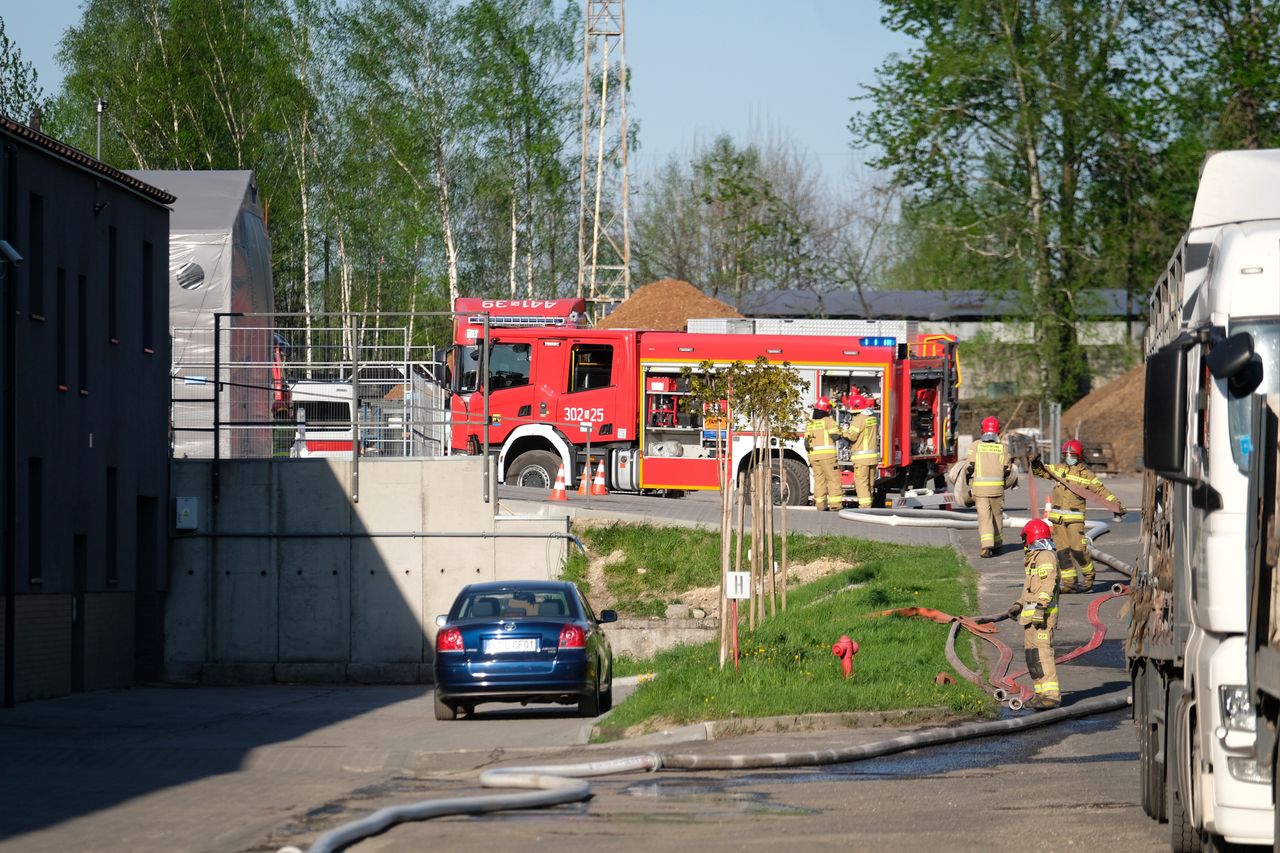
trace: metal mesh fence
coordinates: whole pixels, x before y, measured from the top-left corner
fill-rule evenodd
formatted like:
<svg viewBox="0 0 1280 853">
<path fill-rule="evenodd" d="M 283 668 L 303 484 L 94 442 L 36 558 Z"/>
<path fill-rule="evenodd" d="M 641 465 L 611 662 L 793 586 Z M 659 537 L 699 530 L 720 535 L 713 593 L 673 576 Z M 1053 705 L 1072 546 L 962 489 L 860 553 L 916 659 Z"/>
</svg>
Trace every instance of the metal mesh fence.
<svg viewBox="0 0 1280 853">
<path fill-rule="evenodd" d="M 443 384 L 448 322 L 432 324 L 439 345 L 418 343 L 435 315 L 218 315 L 212 328 L 174 329 L 171 380 L 172 453 L 175 457 L 267 458 L 321 456 L 350 457 L 355 448 L 364 456 L 423 457 L 446 455 L 448 447 L 448 394 Z"/>
</svg>

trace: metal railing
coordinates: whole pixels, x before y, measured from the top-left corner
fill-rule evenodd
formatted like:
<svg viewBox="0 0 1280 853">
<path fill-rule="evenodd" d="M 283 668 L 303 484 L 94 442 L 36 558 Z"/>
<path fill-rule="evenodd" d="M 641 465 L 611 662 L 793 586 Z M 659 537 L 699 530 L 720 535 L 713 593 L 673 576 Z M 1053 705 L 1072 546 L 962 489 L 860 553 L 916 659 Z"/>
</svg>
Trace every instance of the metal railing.
<svg viewBox="0 0 1280 853">
<path fill-rule="evenodd" d="M 364 457 L 430 457 L 448 454 L 449 396 L 444 384 L 444 356 L 451 332 L 448 314 L 380 315 L 217 314 L 211 327 L 172 330 L 171 445 L 174 457 L 209 458 L 274 458 L 317 456 L 351 456 L 353 447 Z M 430 320 L 436 321 L 432 343 L 421 343 Z"/>
</svg>

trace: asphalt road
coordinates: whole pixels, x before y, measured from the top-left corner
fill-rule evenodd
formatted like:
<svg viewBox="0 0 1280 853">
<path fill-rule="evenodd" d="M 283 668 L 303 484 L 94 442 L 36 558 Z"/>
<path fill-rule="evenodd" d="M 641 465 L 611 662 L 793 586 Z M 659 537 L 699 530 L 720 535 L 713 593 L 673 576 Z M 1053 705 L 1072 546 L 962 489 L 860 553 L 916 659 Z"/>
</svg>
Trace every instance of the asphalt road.
<svg viewBox="0 0 1280 853">
<path fill-rule="evenodd" d="M 474 719 L 435 722 L 429 687 L 149 688 L 83 694 L 0 712 L 0 851 L 275 850 L 286 844 L 304 846 L 325 830 L 388 805 L 478 793 L 478 770 L 498 764 L 574 762 L 649 751 L 732 754 L 840 748 L 900 734 L 889 728 L 764 734 L 709 741 L 678 741 L 687 732 L 605 747 L 583 746 L 583 723 L 570 708 L 483 706 Z M 594 779 L 590 801 L 536 811 L 447 818 L 400 826 L 350 848 L 357 851 L 559 849 L 604 846 L 611 850 L 738 850 L 742 849 L 971 850 L 1167 849 L 1167 828 L 1150 822 L 1138 807 L 1137 749 L 1127 712 L 1115 712 L 1010 737 L 926 749 L 872 761 L 800 770 L 635 773 Z M 976 531 L 873 527 L 805 509 L 790 512 L 791 529 L 958 546 L 978 571 L 982 612 L 1001 611 L 1015 598 L 1023 576 L 1017 548 L 991 560 L 977 560 Z M 1109 631 L 1100 648 L 1060 668 L 1067 702 L 1125 690 L 1122 601 L 1111 601 L 1101 611 Z M 592 499 L 589 513 L 715 524 L 719 515 L 714 495 L 675 500 L 619 496 Z M 1064 597 L 1059 652 L 1083 644 L 1092 631 L 1084 613 L 1089 597 Z M 1098 542 L 1102 549 L 1131 562 L 1136 555 L 1137 525 L 1133 514 Z M 1112 481 L 1126 506 L 1138 505 L 1137 481 Z M 1003 640 L 1018 649 L 1021 632 L 1006 627 Z M 1024 512 L 1014 491 L 1009 512 Z M 532 508 L 510 499 L 509 508 Z"/>
</svg>

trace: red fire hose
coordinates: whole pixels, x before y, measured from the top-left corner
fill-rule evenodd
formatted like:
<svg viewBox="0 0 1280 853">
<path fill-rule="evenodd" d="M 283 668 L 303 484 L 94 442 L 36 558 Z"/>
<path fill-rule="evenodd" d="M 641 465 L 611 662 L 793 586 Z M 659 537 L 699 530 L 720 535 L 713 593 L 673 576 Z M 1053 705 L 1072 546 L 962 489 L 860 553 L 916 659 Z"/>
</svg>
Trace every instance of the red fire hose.
<svg viewBox="0 0 1280 853">
<path fill-rule="evenodd" d="M 1007 705 L 1014 710 L 1020 709 L 1033 694 L 1031 688 L 1016 682 L 1029 671 L 1024 668 L 1012 674 L 1007 673 L 1013 657 L 1013 650 L 993 634 L 999 629 L 993 624 L 1010 618 L 1007 613 L 992 616 L 970 617 L 958 617 L 930 608 L 911 607 L 882 611 L 876 615 L 926 618 L 943 624 L 951 623 L 946 646 L 947 659 L 961 676 L 986 690 L 999 702 Z M 989 691 L 979 675 L 960 661 L 953 644 L 961 626 L 997 649 L 999 658 L 989 681 L 993 689 Z M 1128 587 L 1118 584 L 1109 593 L 1097 597 L 1088 607 L 1087 616 L 1094 629 L 1089 641 L 1056 659 L 1056 663 L 1065 663 L 1098 648 L 1106 636 L 1106 627 L 1100 617 L 1100 608 L 1106 601 L 1129 594 Z"/>
</svg>

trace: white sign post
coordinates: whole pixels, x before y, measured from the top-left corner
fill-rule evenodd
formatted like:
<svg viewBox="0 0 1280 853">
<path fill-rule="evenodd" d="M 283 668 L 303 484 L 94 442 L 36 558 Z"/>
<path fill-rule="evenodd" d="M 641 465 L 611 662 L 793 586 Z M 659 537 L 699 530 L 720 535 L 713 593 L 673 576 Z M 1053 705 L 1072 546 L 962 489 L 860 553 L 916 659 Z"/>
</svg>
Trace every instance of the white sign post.
<svg viewBox="0 0 1280 853">
<path fill-rule="evenodd" d="M 750 572 L 731 571 L 726 573 L 725 587 L 726 597 L 731 603 L 732 637 L 733 654 L 735 670 L 738 666 L 739 655 L 738 642 L 738 601 L 750 599 Z"/>
</svg>

